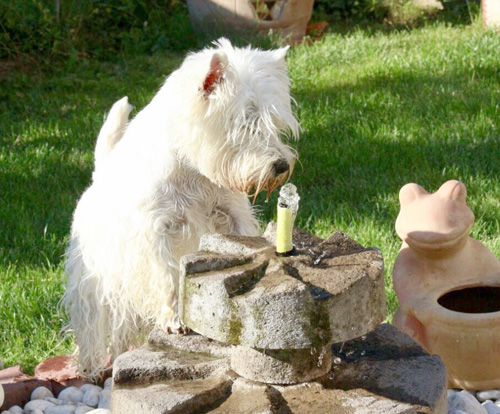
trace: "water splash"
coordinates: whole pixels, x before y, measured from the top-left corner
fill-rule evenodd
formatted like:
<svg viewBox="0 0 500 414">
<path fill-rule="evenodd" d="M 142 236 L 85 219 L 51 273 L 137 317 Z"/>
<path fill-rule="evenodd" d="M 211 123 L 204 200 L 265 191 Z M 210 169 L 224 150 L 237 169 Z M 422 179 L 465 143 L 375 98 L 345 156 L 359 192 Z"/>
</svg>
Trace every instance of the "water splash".
<svg viewBox="0 0 500 414">
<path fill-rule="evenodd" d="M 295 219 L 297 214 L 300 197 L 298 195 L 296 186 L 291 183 L 287 183 L 281 188 L 278 200 L 278 206 L 285 208 L 291 208 L 292 212 L 293 219 Z"/>
</svg>

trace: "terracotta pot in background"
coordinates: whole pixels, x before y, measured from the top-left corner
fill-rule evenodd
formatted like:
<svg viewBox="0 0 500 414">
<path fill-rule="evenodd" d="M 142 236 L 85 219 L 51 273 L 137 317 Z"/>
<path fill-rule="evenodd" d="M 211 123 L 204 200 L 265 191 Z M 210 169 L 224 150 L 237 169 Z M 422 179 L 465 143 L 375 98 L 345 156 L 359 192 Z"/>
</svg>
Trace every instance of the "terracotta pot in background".
<svg viewBox="0 0 500 414">
<path fill-rule="evenodd" d="M 301 40 L 305 36 L 307 26 L 312 14 L 314 0 L 278 0 L 274 1 L 252 0 L 187 0 L 188 9 L 193 26 L 196 31 L 214 36 L 233 34 L 254 34 L 258 33 L 265 34 L 271 30 L 275 32 L 280 32 L 294 42 Z"/>
</svg>

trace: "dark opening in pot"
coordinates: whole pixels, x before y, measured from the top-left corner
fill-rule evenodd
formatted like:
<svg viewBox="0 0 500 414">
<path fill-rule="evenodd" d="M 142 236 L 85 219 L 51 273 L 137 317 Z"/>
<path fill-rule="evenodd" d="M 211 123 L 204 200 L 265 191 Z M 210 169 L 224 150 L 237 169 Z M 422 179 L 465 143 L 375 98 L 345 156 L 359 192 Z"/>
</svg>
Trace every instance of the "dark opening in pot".
<svg viewBox="0 0 500 414">
<path fill-rule="evenodd" d="M 479 313 L 488 313 L 500 311 L 500 286 L 478 286 L 451 291 L 445 294 L 438 299 L 438 303 L 447 309 L 458 312 L 474 314 Z"/>
</svg>

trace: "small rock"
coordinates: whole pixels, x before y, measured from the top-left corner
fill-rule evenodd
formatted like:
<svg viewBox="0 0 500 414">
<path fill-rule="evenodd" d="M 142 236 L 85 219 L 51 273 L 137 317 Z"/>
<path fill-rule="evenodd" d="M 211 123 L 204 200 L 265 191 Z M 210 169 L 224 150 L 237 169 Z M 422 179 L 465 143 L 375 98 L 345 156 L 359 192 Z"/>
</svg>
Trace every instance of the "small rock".
<svg viewBox="0 0 500 414">
<path fill-rule="evenodd" d="M 10 407 L 8 411 L 9 411 L 14 414 L 17 413 L 23 413 L 23 408 L 22 408 L 19 406 L 15 405 L 15 406 Z"/>
<path fill-rule="evenodd" d="M 90 407 L 86 406 L 81 406 L 77 407 L 74 413 L 75 414 L 85 414 L 94 411 L 96 411 L 95 408 Z"/>
<path fill-rule="evenodd" d="M 95 408 L 98 406 L 100 398 L 101 390 L 102 389 L 96 388 L 88 388 L 83 397 L 82 402 L 87 405 Z"/>
<path fill-rule="evenodd" d="M 458 410 L 451 410 L 453 411 L 449 411 L 448 414 L 469 414 L 465 412 L 466 411 Z"/>
<path fill-rule="evenodd" d="M 450 412 L 460 410 L 465 412 L 469 414 L 488 414 L 486 410 L 470 392 L 465 391 L 461 391 L 451 395 L 448 399 L 448 411 Z"/>
<path fill-rule="evenodd" d="M 46 399 L 46 397 L 54 397 L 54 396 L 51 390 L 50 391 L 47 387 L 42 386 L 35 388 L 32 392 L 29 400 Z"/>
<path fill-rule="evenodd" d="M 80 390 L 87 393 L 88 389 L 98 389 L 100 393 L 100 390 L 101 392 L 103 388 L 97 385 L 92 384 L 88 383 L 85 384 L 80 387 Z"/>
<path fill-rule="evenodd" d="M 476 393 L 476 398 L 481 402 L 483 402 L 487 400 L 496 400 L 500 399 L 500 390 L 483 390 L 485 391 L 480 391 Z"/>
<path fill-rule="evenodd" d="M 460 391 L 456 389 L 448 389 L 447 392 L 447 396 L 448 398 L 452 395 L 457 393 L 458 392 Z"/>
<path fill-rule="evenodd" d="M 65 401 L 75 402 L 81 402 L 83 398 L 84 394 L 85 393 L 78 388 L 74 386 L 70 386 L 59 393 L 61 394 L 58 395 L 58 399 Z"/>
<path fill-rule="evenodd" d="M 110 410 L 108 409 L 104 409 L 100 408 L 88 412 L 88 414 L 111 414 Z"/>
<path fill-rule="evenodd" d="M 10 407 L 15 405 L 23 407 L 29 401 L 31 392 L 36 388 L 40 386 L 44 386 L 51 389 L 51 382 L 40 380 L 32 376 L 25 374 L 20 366 L 15 366 L 0 370 L 0 384 L 1 382 L 5 393 L 5 399 L 2 406 L 5 407 Z"/>
<path fill-rule="evenodd" d="M 56 405 L 60 405 L 64 403 L 65 402 L 57 398 L 53 397 L 47 397 L 43 399 L 50 402 L 51 402 Z"/>
<path fill-rule="evenodd" d="M 100 394 L 98 408 L 110 409 L 111 403 L 111 390 L 105 388 Z"/>
<path fill-rule="evenodd" d="M 13 414 L 9 411 L 2 411 L 1 414 Z"/>
<path fill-rule="evenodd" d="M 54 405 L 52 402 L 44 400 L 38 399 L 36 400 L 32 400 L 30 401 L 25 405 L 24 410 L 28 412 L 37 409 L 44 411 L 49 407 L 53 407 Z M 9 410 L 12 411 L 12 408 Z M 21 412 L 23 411 L 18 411 Z"/>
<path fill-rule="evenodd" d="M 43 413 L 45 412 L 40 409 L 36 409 L 32 410 L 28 413 L 31 414 L 45 414 Z"/>
<path fill-rule="evenodd" d="M 487 411 L 488 414 L 500 414 L 500 407 L 494 404 L 492 401 L 489 400 L 484 402 L 483 401 L 482 405 Z"/>
<path fill-rule="evenodd" d="M 106 379 L 104 383 L 104 389 L 111 389 L 112 387 L 112 377 L 110 377 Z"/>
<path fill-rule="evenodd" d="M 45 410 L 45 414 L 73 414 L 76 410 L 76 406 L 74 405 L 70 405 L 64 404 L 66 405 L 61 405 L 52 407 Z"/>
</svg>

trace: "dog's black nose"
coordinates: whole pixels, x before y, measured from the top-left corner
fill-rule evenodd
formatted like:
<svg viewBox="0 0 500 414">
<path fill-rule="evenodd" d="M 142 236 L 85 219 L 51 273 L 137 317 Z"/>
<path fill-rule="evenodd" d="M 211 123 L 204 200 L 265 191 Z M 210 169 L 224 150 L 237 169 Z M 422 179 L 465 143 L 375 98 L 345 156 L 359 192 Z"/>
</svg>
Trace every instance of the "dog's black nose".
<svg viewBox="0 0 500 414">
<path fill-rule="evenodd" d="M 278 175 L 283 173 L 289 170 L 290 167 L 288 163 L 285 159 L 281 159 L 277 161 L 276 161 L 273 166 L 275 174 Z"/>
</svg>

